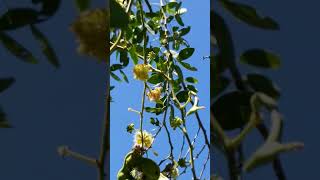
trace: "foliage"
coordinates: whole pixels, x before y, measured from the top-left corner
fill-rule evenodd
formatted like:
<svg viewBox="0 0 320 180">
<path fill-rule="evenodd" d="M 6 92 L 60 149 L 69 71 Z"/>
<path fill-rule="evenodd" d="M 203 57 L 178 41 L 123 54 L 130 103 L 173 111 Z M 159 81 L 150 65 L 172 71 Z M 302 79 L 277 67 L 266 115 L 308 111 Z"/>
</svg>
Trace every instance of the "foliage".
<svg viewBox="0 0 320 180">
<path fill-rule="evenodd" d="M 110 2 L 111 8 L 110 54 L 115 53 L 118 62 L 114 62 L 111 66 L 111 77 L 117 81 L 124 81 L 128 82 L 126 74 L 124 74 L 123 69 L 129 67 L 130 60 L 133 64 L 132 72 L 135 79 L 143 84 L 140 110 L 135 110 L 129 107 L 129 111 L 136 113 L 140 119 L 138 127 L 132 123 L 126 127 L 129 133 L 135 132 L 136 140 L 139 136 L 130 152 L 135 153 L 137 157 L 135 161 L 131 156 L 126 156 L 122 167 L 118 174 L 118 179 L 175 179 L 188 171 L 192 173 L 193 179 L 203 179 L 202 175 L 209 159 L 209 141 L 204 127 L 199 116 L 198 111 L 204 108 L 199 103 L 197 92 L 195 85 L 198 81 L 196 78 L 183 76 L 186 71 L 198 71 L 188 61 L 196 50 L 189 44 L 185 37 L 191 30 L 191 26 L 186 26 L 183 20 L 183 15 L 186 11 L 182 2 L 175 1 L 165 2 L 160 0 L 160 6 L 152 6 L 148 0 L 142 2 L 142 0 L 114 0 Z M 170 153 L 157 164 L 153 160 L 149 159 L 150 163 L 157 166 L 148 166 L 142 167 L 138 159 L 144 158 L 148 152 L 152 150 L 152 145 L 158 136 L 162 132 L 166 134 L 168 138 L 168 144 L 163 146 L 168 148 Z M 198 129 L 196 137 L 192 138 L 188 132 L 188 123 L 191 119 L 193 115 L 198 123 Z M 208 152 L 202 169 L 195 168 L 195 162 L 206 147 Z M 183 142 L 182 147 L 178 147 L 172 142 L 172 138 L 176 138 L 178 132 L 183 135 Z M 156 134 L 150 134 L 144 128 L 147 123 L 154 125 L 157 129 Z M 204 135 L 204 144 L 196 144 L 195 141 L 199 132 Z M 173 149 L 181 149 L 181 153 L 187 150 L 187 155 L 177 157 Z M 147 100 L 154 103 L 154 107 L 146 107 L 145 104 Z M 161 169 L 161 174 L 159 170 L 152 171 L 152 176 L 145 172 L 151 169 Z M 146 118 L 145 113 L 149 113 L 152 117 L 149 122 Z M 196 152 L 196 146 L 202 147 L 200 152 Z M 128 159 L 135 162 L 128 166 Z M 122 79 L 117 75 L 119 72 L 122 76 Z"/>
<path fill-rule="evenodd" d="M 213 10 L 211 14 L 212 55 L 211 66 L 211 98 L 213 103 L 211 107 L 211 129 L 212 133 L 211 142 L 218 149 L 222 151 L 228 161 L 229 169 L 229 179 L 233 180 L 241 178 L 243 173 L 250 172 L 260 166 L 272 162 L 274 170 L 278 179 L 285 179 L 286 177 L 278 157 L 281 153 L 303 148 L 303 144 L 298 142 L 292 143 L 280 143 L 282 128 L 282 117 L 277 102 L 280 97 L 280 92 L 272 80 L 262 74 L 247 72 L 240 72 L 238 65 L 237 60 L 242 64 L 261 69 L 272 70 L 280 69 L 281 63 L 279 56 L 268 50 L 262 49 L 250 49 L 244 52 L 237 58 L 231 33 L 223 17 Z M 219 6 L 239 20 L 253 27 L 268 30 L 279 30 L 279 25 L 270 17 L 263 17 L 252 7 L 248 5 L 228 0 L 217 0 Z M 256 151 L 247 158 L 243 153 L 244 143 L 245 139 L 255 127 L 260 133 L 265 140 L 262 146 L 258 147 Z M 271 127 L 269 131 L 266 125 L 267 117 L 270 117 Z M 231 138 L 227 135 L 231 132 L 238 131 L 236 137 Z"/>
<path fill-rule="evenodd" d="M 37 26 L 41 23 L 45 22 L 51 18 L 57 11 L 60 5 L 60 0 L 33 0 L 31 6 L 35 6 L 33 8 L 27 7 L 16 7 L 8 9 L 7 12 L 3 13 L 0 17 L 0 42 L 7 51 L 17 58 L 21 60 L 26 63 L 33 64 L 38 64 L 38 60 L 29 49 L 25 47 L 22 43 L 17 41 L 15 38 L 11 36 L 9 32 L 24 28 L 30 28 L 32 34 L 39 45 L 48 62 L 56 68 L 59 68 L 60 64 L 54 50 L 51 46 L 49 41 L 46 37 L 40 30 Z M 13 77 L 8 78 L 0 78 L 0 93 L 12 85 L 15 81 Z M 0 107 L 0 127 L 10 127 L 7 119 L 5 114 Z M 40 9 L 36 8 L 40 5 Z"/>
</svg>

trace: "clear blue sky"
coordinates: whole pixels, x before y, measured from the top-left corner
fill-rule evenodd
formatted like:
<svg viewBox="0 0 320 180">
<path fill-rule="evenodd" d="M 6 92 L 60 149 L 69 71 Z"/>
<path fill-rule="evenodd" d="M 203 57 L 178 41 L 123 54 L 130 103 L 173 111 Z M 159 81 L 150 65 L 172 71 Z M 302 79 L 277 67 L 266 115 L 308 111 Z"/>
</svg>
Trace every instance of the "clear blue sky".
<svg viewBox="0 0 320 180">
<path fill-rule="evenodd" d="M 123 161 L 123 157 L 131 150 L 133 143 L 133 137 L 126 132 L 126 126 L 131 123 L 134 123 L 139 128 L 139 116 L 135 113 L 127 111 L 128 107 L 135 109 L 140 110 L 141 106 L 141 100 L 143 85 L 140 81 L 134 80 L 132 76 L 132 62 L 126 72 L 129 77 L 129 84 L 112 81 L 111 84 L 116 86 L 116 87 L 111 94 L 114 101 L 111 105 L 111 179 L 115 178 L 118 170 L 121 168 Z M 183 1 L 183 7 L 187 8 L 188 12 L 183 17 L 185 25 L 192 27 L 190 33 L 186 37 L 186 39 L 192 47 L 196 49 L 195 53 L 188 61 L 194 66 L 198 68 L 198 72 L 194 72 L 190 73 L 186 71 L 185 77 L 194 76 L 200 81 L 196 86 L 199 91 L 200 105 L 206 106 L 206 110 L 199 111 L 202 120 L 207 130 L 209 136 L 209 128 L 210 82 L 210 70 L 209 61 L 201 59 L 205 56 L 208 56 L 210 52 L 209 19 L 210 2 L 207 0 L 201 3 L 194 1 Z M 158 162 L 169 154 L 169 146 L 165 132 L 166 131 L 162 131 L 161 134 L 154 144 L 153 149 L 159 153 L 159 157 L 155 157 L 150 151 L 149 156 Z M 179 154 L 180 146 L 178 145 L 182 143 L 181 131 L 174 131 L 169 127 L 170 131 L 174 132 L 176 139 L 172 139 L 176 147 L 175 152 L 175 158 Z M 197 123 L 193 115 L 187 121 L 191 137 L 193 137 L 197 130 Z M 203 153 L 202 157 L 196 162 L 196 167 L 198 176 L 202 168 L 203 162 L 206 157 L 206 153 Z M 146 130 L 155 133 L 155 131 L 151 131 L 156 127 L 148 125 L 150 115 L 145 117 Z M 209 177 L 210 163 L 208 162 L 206 170 L 203 177 L 208 179 Z M 200 138 L 199 145 L 195 152 L 199 151 L 203 144 L 203 138 L 201 135 Z M 188 173 L 180 179 L 190 179 L 192 173 Z M 148 106 L 155 106 L 151 103 L 147 103 Z M 115 63 L 115 57 L 110 61 Z M 162 115 L 159 116 L 159 120 L 162 120 Z"/>
</svg>

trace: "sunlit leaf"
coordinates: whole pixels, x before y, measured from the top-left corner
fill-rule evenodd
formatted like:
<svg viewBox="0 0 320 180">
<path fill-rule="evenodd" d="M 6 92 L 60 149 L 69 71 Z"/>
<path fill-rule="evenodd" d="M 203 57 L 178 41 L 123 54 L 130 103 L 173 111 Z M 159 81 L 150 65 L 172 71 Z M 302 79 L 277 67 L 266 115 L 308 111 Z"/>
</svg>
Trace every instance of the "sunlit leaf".
<svg viewBox="0 0 320 180">
<path fill-rule="evenodd" d="M 198 80 L 196 78 L 192 77 L 187 77 L 186 80 L 187 82 L 196 84 L 197 82 L 198 84 Z"/>
<path fill-rule="evenodd" d="M 156 84 L 160 83 L 164 81 L 164 79 L 162 75 L 158 73 L 154 74 L 148 79 L 148 82 L 152 84 Z"/>
<path fill-rule="evenodd" d="M 179 63 L 185 68 L 191 71 L 197 71 L 197 68 L 190 65 L 190 64 L 180 61 Z"/>
</svg>

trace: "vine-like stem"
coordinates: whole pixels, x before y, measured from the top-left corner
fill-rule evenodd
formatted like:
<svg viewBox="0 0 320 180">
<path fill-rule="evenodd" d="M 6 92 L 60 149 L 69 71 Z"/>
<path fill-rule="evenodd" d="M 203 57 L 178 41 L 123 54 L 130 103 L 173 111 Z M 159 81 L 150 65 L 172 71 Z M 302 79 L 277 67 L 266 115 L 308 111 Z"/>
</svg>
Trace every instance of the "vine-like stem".
<svg viewBox="0 0 320 180">
<path fill-rule="evenodd" d="M 186 127 L 185 126 L 181 128 L 180 126 L 180 129 L 183 133 L 186 138 L 187 142 L 189 146 L 190 152 L 190 158 L 191 170 L 193 175 L 193 179 L 196 180 L 198 179 L 195 171 L 194 157 L 193 153 L 194 155 L 194 148 L 192 144 L 191 140 L 188 134 Z"/>
</svg>

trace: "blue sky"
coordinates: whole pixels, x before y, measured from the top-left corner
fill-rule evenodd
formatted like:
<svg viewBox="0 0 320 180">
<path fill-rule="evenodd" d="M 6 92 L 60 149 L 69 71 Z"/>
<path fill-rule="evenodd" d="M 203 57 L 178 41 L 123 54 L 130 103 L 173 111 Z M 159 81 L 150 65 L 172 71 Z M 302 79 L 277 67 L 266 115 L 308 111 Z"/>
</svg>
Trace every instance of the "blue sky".
<svg viewBox="0 0 320 180">
<path fill-rule="evenodd" d="M 132 62 L 125 71 L 129 77 L 129 84 L 112 81 L 111 84 L 116 86 L 116 87 L 111 94 L 114 101 L 111 105 L 111 170 L 111 179 L 116 177 L 117 172 L 122 165 L 123 158 L 133 146 L 133 137 L 126 132 L 126 126 L 131 123 L 134 123 L 138 128 L 139 124 L 139 116 L 135 113 L 127 111 L 128 107 L 135 109 L 140 110 L 143 85 L 140 81 L 134 80 L 132 76 Z M 200 81 L 196 86 L 199 91 L 200 105 L 207 107 L 205 110 L 201 110 L 200 113 L 201 118 L 208 133 L 209 131 L 209 120 L 210 90 L 210 70 L 209 61 L 201 59 L 205 56 L 208 56 L 210 52 L 209 19 L 210 2 L 208 0 L 201 3 L 194 1 L 183 1 L 183 7 L 187 8 L 188 12 L 182 16 L 186 26 L 192 26 L 190 33 L 186 37 L 186 39 L 192 47 L 196 49 L 194 55 L 188 61 L 194 66 L 198 68 L 198 71 L 190 73 L 186 71 L 185 77 L 192 76 L 196 77 Z M 163 131 L 153 145 L 153 149 L 159 153 L 159 157 L 156 157 L 149 153 L 150 157 L 158 161 L 167 156 L 169 152 L 169 145 L 167 142 L 165 131 Z M 189 130 L 192 138 L 197 130 L 196 120 L 193 115 L 188 121 Z M 177 148 L 175 152 L 178 156 L 180 146 L 178 146 L 182 141 L 181 132 L 174 131 L 174 138 L 173 142 Z M 206 156 L 202 156 L 196 164 L 197 173 L 199 174 Z M 146 130 L 155 134 L 154 127 L 148 125 L 150 115 L 145 117 Z M 203 177 L 209 178 L 210 163 L 208 161 L 206 171 Z M 180 179 L 189 179 L 192 173 L 188 173 Z M 198 142 L 201 146 L 203 144 L 202 137 L 201 135 Z M 151 103 L 147 103 L 148 106 L 155 106 Z M 115 62 L 115 58 L 111 58 L 111 62 Z M 172 133 L 173 131 L 169 128 Z"/>
</svg>

